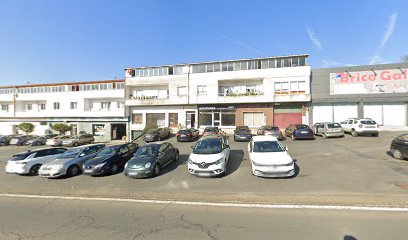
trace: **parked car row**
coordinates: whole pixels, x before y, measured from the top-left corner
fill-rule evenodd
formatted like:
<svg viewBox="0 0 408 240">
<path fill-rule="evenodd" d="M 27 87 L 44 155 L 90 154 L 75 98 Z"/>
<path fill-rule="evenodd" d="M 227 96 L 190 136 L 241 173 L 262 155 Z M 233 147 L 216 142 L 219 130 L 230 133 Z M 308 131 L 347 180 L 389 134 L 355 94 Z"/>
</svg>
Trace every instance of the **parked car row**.
<svg viewBox="0 0 408 240">
<path fill-rule="evenodd" d="M 95 140 L 92 134 L 84 134 L 72 136 L 59 136 L 56 134 L 50 134 L 42 136 L 32 135 L 12 135 L 0 136 L 0 146 L 13 145 L 21 146 L 25 145 L 36 146 L 44 145 L 53 146 L 76 146 L 93 143 Z"/>
</svg>

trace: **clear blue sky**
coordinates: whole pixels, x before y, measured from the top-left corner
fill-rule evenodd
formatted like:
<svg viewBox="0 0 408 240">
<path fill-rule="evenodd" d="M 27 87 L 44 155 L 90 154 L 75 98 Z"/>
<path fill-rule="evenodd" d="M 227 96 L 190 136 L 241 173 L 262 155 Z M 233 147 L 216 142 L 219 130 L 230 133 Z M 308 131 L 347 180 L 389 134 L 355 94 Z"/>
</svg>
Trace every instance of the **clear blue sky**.
<svg viewBox="0 0 408 240">
<path fill-rule="evenodd" d="M 408 1 L 379 0 L 369 1 L 307 1 L 301 0 L 283 1 L 253 0 L 249 1 L 217 0 L 194 1 L 190 0 L 169 1 L 159 0 L 57 0 L 0 0 L 0 85 L 70 81 L 82 81 L 119 78 L 123 78 L 125 67 L 131 67 L 259 57 L 310 53 L 309 63 L 313 68 L 376 63 L 399 62 L 402 56 L 408 53 Z"/>
</svg>

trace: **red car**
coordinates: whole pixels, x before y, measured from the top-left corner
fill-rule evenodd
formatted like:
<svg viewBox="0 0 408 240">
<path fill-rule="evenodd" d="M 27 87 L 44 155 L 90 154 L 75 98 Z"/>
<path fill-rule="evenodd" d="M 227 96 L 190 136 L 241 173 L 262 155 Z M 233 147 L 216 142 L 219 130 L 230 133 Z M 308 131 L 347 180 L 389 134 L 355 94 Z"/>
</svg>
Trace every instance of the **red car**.
<svg viewBox="0 0 408 240">
<path fill-rule="evenodd" d="M 210 135 L 220 135 L 220 131 L 218 127 L 207 127 L 204 129 L 203 136 Z"/>
</svg>

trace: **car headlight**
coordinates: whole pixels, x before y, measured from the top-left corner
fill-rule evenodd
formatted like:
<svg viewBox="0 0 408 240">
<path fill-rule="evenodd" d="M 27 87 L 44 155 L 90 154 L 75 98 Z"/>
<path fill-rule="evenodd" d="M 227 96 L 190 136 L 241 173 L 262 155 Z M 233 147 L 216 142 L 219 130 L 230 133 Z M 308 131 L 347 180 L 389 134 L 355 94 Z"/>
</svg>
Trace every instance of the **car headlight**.
<svg viewBox="0 0 408 240">
<path fill-rule="evenodd" d="M 17 164 L 25 165 L 28 163 L 26 162 L 20 162 Z"/>
<path fill-rule="evenodd" d="M 125 163 L 124 168 L 127 168 L 128 164 L 128 162 L 126 162 L 126 165 Z"/>
<path fill-rule="evenodd" d="M 189 164 L 193 164 L 193 162 L 189 157 L 188 162 Z"/>
<path fill-rule="evenodd" d="M 292 161 L 290 163 L 284 164 L 282 165 L 285 166 L 291 166 L 295 163 Z"/>
<path fill-rule="evenodd" d="M 144 167 L 146 168 L 150 168 L 151 167 L 151 163 L 146 163 Z"/>
<path fill-rule="evenodd" d="M 252 161 L 253 165 L 256 166 L 261 166 L 261 164 L 259 164 L 254 161 Z"/>
<path fill-rule="evenodd" d="M 97 165 L 96 164 L 95 168 L 101 168 L 107 163 L 101 163 Z"/>
<path fill-rule="evenodd" d="M 216 162 L 213 163 L 217 165 L 222 163 L 223 162 L 223 158 L 218 159 Z"/>
</svg>

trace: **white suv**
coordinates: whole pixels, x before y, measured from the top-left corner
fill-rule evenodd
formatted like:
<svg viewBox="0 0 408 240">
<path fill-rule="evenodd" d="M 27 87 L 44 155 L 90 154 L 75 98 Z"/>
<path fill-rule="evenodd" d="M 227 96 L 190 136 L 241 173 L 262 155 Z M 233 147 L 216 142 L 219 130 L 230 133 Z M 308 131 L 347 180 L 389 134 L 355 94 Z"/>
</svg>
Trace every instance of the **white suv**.
<svg viewBox="0 0 408 240">
<path fill-rule="evenodd" d="M 201 176 L 217 176 L 226 174 L 228 161 L 230 154 L 230 147 L 227 140 L 224 136 L 218 135 L 213 135 L 209 136 L 206 136 L 197 141 L 196 145 L 192 147 L 193 151 L 189 157 L 188 162 L 188 169 L 189 173 L 194 175 Z"/>
<path fill-rule="evenodd" d="M 357 119 L 359 118 L 350 118 L 340 123 L 344 131 L 345 132 L 349 133 L 354 137 L 355 137 L 359 135 L 365 135 L 378 136 L 379 134 L 379 127 L 375 121 L 369 118 Z"/>
</svg>

